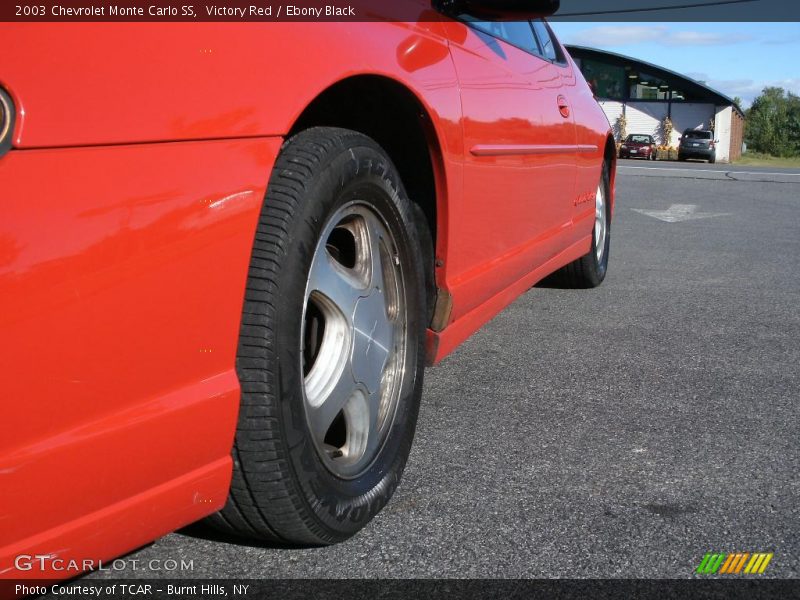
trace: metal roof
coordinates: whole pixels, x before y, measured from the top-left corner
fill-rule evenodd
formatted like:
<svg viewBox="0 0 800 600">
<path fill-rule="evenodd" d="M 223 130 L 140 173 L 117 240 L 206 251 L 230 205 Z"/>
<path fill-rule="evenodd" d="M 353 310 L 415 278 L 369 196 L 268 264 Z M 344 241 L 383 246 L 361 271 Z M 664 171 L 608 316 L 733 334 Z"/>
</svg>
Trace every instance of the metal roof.
<svg viewBox="0 0 800 600">
<path fill-rule="evenodd" d="M 572 45 L 564 45 L 573 58 L 586 58 L 616 63 L 623 63 L 645 71 L 666 81 L 678 82 L 677 86 L 698 96 L 705 97 L 717 105 L 731 105 L 740 115 L 744 116 L 742 109 L 729 97 L 703 83 L 671 70 L 639 59 L 608 51 L 588 47 Z"/>
</svg>

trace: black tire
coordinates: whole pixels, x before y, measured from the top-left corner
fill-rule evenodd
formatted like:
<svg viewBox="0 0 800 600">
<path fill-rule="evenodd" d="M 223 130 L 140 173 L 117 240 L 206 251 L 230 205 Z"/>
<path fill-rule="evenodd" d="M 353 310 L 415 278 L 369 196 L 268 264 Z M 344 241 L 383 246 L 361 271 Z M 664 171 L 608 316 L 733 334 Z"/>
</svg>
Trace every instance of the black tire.
<svg viewBox="0 0 800 600">
<path fill-rule="evenodd" d="M 237 371 L 242 388 L 240 412 L 233 450 L 233 480 L 227 505 L 208 520 L 212 525 L 232 534 L 283 544 L 300 545 L 325 545 L 345 540 L 361 529 L 386 505 L 400 481 L 412 443 L 421 396 L 424 364 L 425 273 L 420 255 L 429 243 L 427 229 L 418 232 L 418 218 L 389 157 L 372 139 L 347 129 L 314 128 L 295 135 L 284 144 L 270 180 L 258 225 L 249 272 L 237 357 Z M 385 440 L 373 461 L 355 478 L 338 478 L 322 461 L 309 431 L 305 413 L 300 344 L 307 277 L 322 230 L 335 210 L 357 198 L 382 218 L 387 229 L 395 239 L 408 304 L 405 355 L 408 374 L 403 376 L 393 421 L 387 427 Z"/>
<path fill-rule="evenodd" d="M 709 164 L 714 164 L 716 161 L 716 157 L 717 156 L 713 155 L 708 159 Z"/>
<path fill-rule="evenodd" d="M 606 229 L 605 244 L 601 260 L 598 262 L 597 255 L 594 228 L 592 232 L 592 243 L 589 253 L 567 265 L 549 277 L 548 281 L 562 288 L 579 289 L 585 289 L 597 287 L 604 281 L 607 272 L 610 252 L 611 226 L 611 209 L 608 201 L 610 193 L 609 166 L 607 162 L 603 165 L 602 176 L 602 184 L 605 191 Z"/>
</svg>

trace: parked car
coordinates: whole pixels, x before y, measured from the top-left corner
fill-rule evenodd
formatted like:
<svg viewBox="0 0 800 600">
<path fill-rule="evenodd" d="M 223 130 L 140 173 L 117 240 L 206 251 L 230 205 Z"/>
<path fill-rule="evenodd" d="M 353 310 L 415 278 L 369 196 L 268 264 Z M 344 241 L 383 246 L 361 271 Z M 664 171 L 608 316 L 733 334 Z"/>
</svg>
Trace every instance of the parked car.
<svg viewBox="0 0 800 600">
<path fill-rule="evenodd" d="M 652 136 L 641 134 L 629 134 L 620 146 L 619 155 L 620 158 L 643 158 L 649 160 L 656 160 L 657 152 L 655 141 Z"/>
<path fill-rule="evenodd" d="M 707 160 L 710 163 L 715 163 L 716 157 L 716 145 L 720 141 L 714 139 L 714 135 L 713 131 L 707 130 L 700 130 L 688 129 L 684 131 L 680 141 L 678 152 L 678 160 L 684 161 L 690 158 Z"/>
<path fill-rule="evenodd" d="M 452 12 L 414 22 L 225 24 L 1 24 L 4 140 L 0 140 L 0 323 L 3 414 L 0 423 L 0 571 L 6 577 L 69 577 L 201 518 L 233 534 L 284 544 L 325 545 L 352 537 L 382 509 L 398 486 L 413 441 L 425 366 L 435 364 L 533 284 L 556 271 L 564 285 L 585 288 L 599 285 L 607 273 L 614 202 L 615 144 L 606 118 L 578 69 L 542 17 L 558 2 L 503 2 L 471 0 L 469 7 L 528 21 L 488 21 Z M 419 0 L 402 1 L 429 12 Z M 39 554 L 48 560 L 18 561 Z"/>
</svg>

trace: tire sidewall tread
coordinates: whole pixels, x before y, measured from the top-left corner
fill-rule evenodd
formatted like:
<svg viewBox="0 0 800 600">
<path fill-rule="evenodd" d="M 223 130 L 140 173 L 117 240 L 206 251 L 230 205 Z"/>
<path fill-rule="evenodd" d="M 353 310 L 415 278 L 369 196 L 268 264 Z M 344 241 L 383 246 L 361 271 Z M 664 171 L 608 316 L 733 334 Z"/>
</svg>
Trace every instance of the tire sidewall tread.
<svg viewBox="0 0 800 600">
<path fill-rule="evenodd" d="M 233 450 L 234 480 L 229 501 L 216 523 L 243 535 L 256 535 L 274 541 L 304 544 L 327 544 L 341 541 L 357 532 L 387 503 L 399 483 L 411 447 L 421 395 L 424 356 L 425 274 L 418 256 L 423 245 L 417 233 L 415 213 L 395 169 L 385 152 L 373 140 L 352 131 L 330 128 L 312 128 L 285 142 L 272 174 L 257 228 L 244 305 L 237 364 L 242 390 L 239 423 Z M 408 317 L 407 370 L 397 411 L 384 447 L 370 467 L 355 480 L 342 480 L 324 466 L 309 435 L 304 411 L 298 339 L 301 331 L 301 306 L 305 299 L 306 279 L 321 232 L 328 218 L 357 192 L 361 195 L 372 190 L 372 195 L 360 199 L 375 207 L 394 236 L 404 272 Z"/>
</svg>

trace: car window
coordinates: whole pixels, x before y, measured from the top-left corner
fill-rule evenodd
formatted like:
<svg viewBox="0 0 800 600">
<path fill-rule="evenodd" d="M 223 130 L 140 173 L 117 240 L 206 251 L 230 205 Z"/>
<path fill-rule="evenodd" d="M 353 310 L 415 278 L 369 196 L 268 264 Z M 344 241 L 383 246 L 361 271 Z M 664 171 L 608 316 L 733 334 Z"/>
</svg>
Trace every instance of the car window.
<svg viewBox="0 0 800 600">
<path fill-rule="evenodd" d="M 557 45 L 549 29 L 543 20 L 536 20 L 531 23 L 532 25 L 541 48 L 541 55 L 549 60 L 554 61 L 560 60 L 560 58 Z"/>
<path fill-rule="evenodd" d="M 642 143 L 647 144 L 652 143 L 652 138 L 648 135 L 629 135 L 627 141 L 634 143 Z"/>
<path fill-rule="evenodd" d="M 688 139 L 711 139 L 711 133 L 707 131 L 688 131 L 683 134 Z"/>
<path fill-rule="evenodd" d="M 467 15 L 461 15 L 461 19 L 468 22 L 477 29 L 497 38 L 504 40 L 512 45 L 531 53 L 536 54 L 540 54 L 537 42 L 529 23 L 526 21 L 505 22 L 491 21 L 480 21 Z"/>
</svg>

